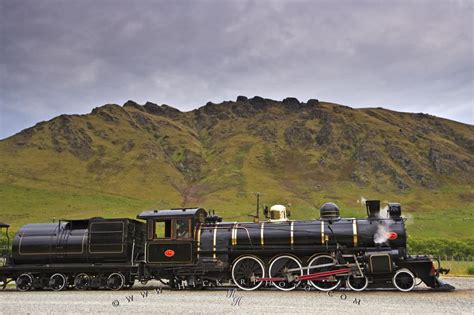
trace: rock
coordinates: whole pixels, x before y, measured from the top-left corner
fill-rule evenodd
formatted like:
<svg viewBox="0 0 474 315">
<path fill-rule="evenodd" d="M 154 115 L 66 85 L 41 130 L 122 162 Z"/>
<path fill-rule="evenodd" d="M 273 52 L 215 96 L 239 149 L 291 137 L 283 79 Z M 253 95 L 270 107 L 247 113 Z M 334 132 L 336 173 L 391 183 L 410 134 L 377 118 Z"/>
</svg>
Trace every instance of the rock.
<svg viewBox="0 0 474 315">
<path fill-rule="evenodd" d="M 142 106 L 135 102 L 131 100 L 129 100 L 125 103 L 124 103 L 123 107 L 126 108 L 128 107 L 138 109 L 136 110 L 144 111 L 144 110 L 143 106 Z"/>
<path fill-rule="evenodd" d="M 180 114 L 183 113 L 178 109 L 173 107 L 166 104 L 162 104 L 161 107 L 166 115 L 170 117 L 176 117 Z"/>
<path fill-rule="evenodd" d="M 266 104 L 266 103 L 265 99 L 259 96 L 254 96 L 254 97 L 248 100 L 251 104 L 261 106 L 265 106 Z"/>
<path fill-rule="evenodd" d="M 163 114 L 163 110 L 157 104 L 150 102 L 146 102 L 146 103 L 143 107 L 148 113 L 157 115 L 161 115 Z"/>
<path fill-rule="evenodd" d="M 158 132 L 159 132 L 159 126 L 151 119 L 145 114 L 137 112 L 133 112 L 135 113 L 131 113 L 131 115 L 139 126 L 149 131 Z"/>
<path fill-rule="evenodd" d="M 113 104 L 108 104 L 103 106 L 94 108 L 91 113 L 99 117 L 105 121 L 111 123 L 115 123 L 119 122 L 120 118 L 118 117 L 117 117 L 119 112 L 124 110 L 123 109 L 123 108 L 117 105 Z"/>
<path fill-rule="evenodd" d="M 92 148 L 92 139 L 83 128 L 76 126 L 72 118 L 66 115 L 61 115 L 55 119 L 53 124 L 50 125 L 51 137 L 52 137 L 53 149 L 58 153 L 66 150 L 68 151 L 77 158 L 81 160 L 89 160 L 94 155 L 94 151 Z"/>
<path fill-rule="evenodd" d="M 426 173 L 420 165 L 413 159 L 401 148 L 395 145 L 389 145 L 387 149 L 390 157 L 396 163 L 401 166 L 408 176 L 423 186 L 428 188 L 432 188 L 436 186 L 437 182 L 430 174 Z"/>
<path fill-rule="evenodd" d="M 257 136 L 268 142 L 275 142 L 277 139 L 277 129 L 273 126 L 270 124 L 265 123 L 264 121 L 260 121 L 260 122 L 251 123 L 248 127 L 249 127 L 249 132 L 253 135 Z"/>
<path fill-rule="evenodd" d="M 289 98 L 285 98 L 282 102 L 283 105 L 289 108 L 299 108 L 301 103 L 300 102 L 297 98 L 291 97 L 287 97 Z"/>
<path fill-rule="evenodd" d="M 308 146 L 312 144 L 313 140 L 313 130 L 312 130 L 301 125 L 296 125 L 298 126 L 293 126 L 288 128 L 284 131 L 284 135 L 285 141 L 288 145 L 293 146 Z"/>
<path fill-rule="evenodd" d="M 185 177 L 191 181 L 196 181 L 202 178 L 202 172 L 201 167 L 205 165 L 205 160 L 198 154 L 186 148 L 183 149 L 174 147 L 167 147 L 165 151 L 169 158 L 175 166 Z"/>
<path fill-rule="evenodd" d="M 332 128 L 331 124 L 327 123 L 325 123 L 321 128 L 316 137 L 316 143 L 321 146 L 327 145 L 330 144 L 331 140 Z"/>
<path fill-rule="evenodd" d="M 309 106 L 316 107 L 314 106 L 319 106 L 319 100 L 317 99 L 310 99 L 307 101 L 307 105 Z"/>
<path fill-rule="evenodd" d="M 249 99 L 245 96 L 238 96 L 236 100 L 238 102 L 247 102 L 248 100 Z"/>
</svg>

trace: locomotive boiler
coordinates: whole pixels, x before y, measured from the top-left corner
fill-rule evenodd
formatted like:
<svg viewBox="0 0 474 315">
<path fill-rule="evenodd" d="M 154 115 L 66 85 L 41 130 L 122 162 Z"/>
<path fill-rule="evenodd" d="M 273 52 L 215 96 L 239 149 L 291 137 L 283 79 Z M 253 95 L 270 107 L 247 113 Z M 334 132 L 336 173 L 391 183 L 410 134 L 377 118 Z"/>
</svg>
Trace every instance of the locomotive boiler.
<svg viewBox="0 0 474 315">
<path fill-rule="evenodd" d="M 367 201 L 367 215 L 365 219 L 341 218 L 339 209 L 334 203 L 326 203 L 321 207 L 318 220 L 289 220 L 286 207 L 279 205 L 273 206 L 266 214 L 266 219 L 253 222 L 222 222 L 221 218 L 201 208 L 186 208 L 144 211 L 136 219 L 97 219 L 61 221 L 55 224 L 26 225 L 17 232 L 13 241 L 12 255 L 5 257 L 6 263 L 0 270 L 0 282 L 15 281 L 19 290 L 50 288 L 54 290 L 106 288 L 114 290 L 129 287 L 137 280 L 144 282 L 155 278 L 172 287 L 200 288 L 212 284 L 216 285 L 229 282 L 244 290 L 253 290 L 266 287 L 273 287 L 287 292 L 306 285 L 321 291 L 330 291 L 344 286 L 354 291 L 391 286 L 401 291 L 411 291 L 417 284 L 417 279 L 436 290 L 454 290 L 452 286 L 441 281 L 437 276 L 448 271 L 436 266 L 430 256 L 410 256 L 407 252 L 407 237 L 400 204 L 390 202 L 387 213 L 380 213 L 380 201 Z"/>
</svg>

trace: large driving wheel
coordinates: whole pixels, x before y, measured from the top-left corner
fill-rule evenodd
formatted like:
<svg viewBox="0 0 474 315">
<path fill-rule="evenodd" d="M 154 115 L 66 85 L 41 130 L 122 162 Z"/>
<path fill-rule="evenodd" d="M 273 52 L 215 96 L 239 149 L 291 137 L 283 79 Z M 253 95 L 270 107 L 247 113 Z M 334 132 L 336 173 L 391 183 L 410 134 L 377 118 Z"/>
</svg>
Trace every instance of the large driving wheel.
<svg viewBox="0 0 474 315">
<path fill-rule="evenodd" d="M 51 276 L 49 280 L 49 286 L 52 290 L 56 291 L 60 291 L 65 289 L 67 284 L 67 279 L 65 275 L 58 273 L 56 273 Z"/>
<path fill-rule="evenodd" d="M 411 271 L 407 269 L 399 269 L 395 274 L 393 278 L 393 283 L 395 287 L 399 290 L 403 292 L 407 292 L 413 290 L 416 284 L 415 277 Z"/>
<path fill-rule="evenodd" d="M 290 277 L 290 281 L 286 280 L 276 281 L 272 281 L 272 285 L 281 290 L 285 291 L 289 291 L 295 289 L 300 283 L 300 281 L 295 281 L 295 276 L 302 276 L 303 274 L 302 266 L 299 260 L 292 256 L 288 255 L 279 256 L 272 261 L 269 267 L 269 276 L 272 278 L 285 278 Z M 299 269 L 294 271 L 289 272 L 287 271 L 293 269 Z"/>
<path fill-rule="evenodd" d="M 26 273 L 19 276 L 18 276 L 15 282 L 16 282 L 16 286 L 19 291 L 28 291 L 32 289 L 33 285 L 33 278 L 31 275 L 31 274 Z"/>
<path fill-rule="evenodd" d="M 248 291 L 257 289 L 262 285 L 263 281 L 257 281 L 256 278 L 263 278 L 265 275 L 264 265 L 261 260 L 254 256 L 242 256 L 236 260 L 233 264 L 232 269 L 232 277 L 233 281 L 240 289 Z"/>
<path fill-rule="evenodd" d="M 85 290 L 89 288 L 90 284 L 90 276 L 84 273 L 80 273 L 76 275 L 74 279 L 74 285 L 75 289 L 80 290 Z"/>
<path fill-rule="evenodd" d="M 333 270 L 337 262 L 334 258 L 328 255 L 320 255 L 322 256 L 317 256 L 310 260 L 308 267 L 310 267 L 308 270 L 308 274 L 316 273 L 321 272 Z M 330 276 L 323 280 L 308 280 L 311 285 L 317 289 L 323 291 L 331 291 L 337 288 L 340 284 L 341 280 L 334 276 Z M 325 267 L 311 268 L 319 265 L 326 265 Z"/>
</svg>

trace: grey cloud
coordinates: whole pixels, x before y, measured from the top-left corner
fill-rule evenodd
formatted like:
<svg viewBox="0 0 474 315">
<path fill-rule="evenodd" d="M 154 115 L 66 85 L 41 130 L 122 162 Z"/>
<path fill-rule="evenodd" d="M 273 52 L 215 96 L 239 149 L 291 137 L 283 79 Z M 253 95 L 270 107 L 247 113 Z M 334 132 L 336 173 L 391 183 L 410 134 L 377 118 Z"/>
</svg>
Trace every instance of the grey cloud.
<svg viewBox="0 0 474 315">
<path fill-rule="evenodd" d="M 1 0 L 1 56 L 0 62 L 1 82 L 1 139 L 37 122 L 64 113 L 87 113 L 94 107 L 107 103 L 122 103 L 129 99 L 169 104 L 188 111 L 211 101 L 218 102 L 241 95 L 257 95 L 277 99 L 294 96 L 302 100 L 317 98 L 357 107 L 371 107 L 380 106 L 402 111 L 424 112 L 472 124 L 474 120 L 473 84 L 474 80 L 473 3 L 469 1 L 418 1 L 414 2 L 344 1 L 191 1 L 120 1 L 31 1 L 12 2 Z"/>
</svg>

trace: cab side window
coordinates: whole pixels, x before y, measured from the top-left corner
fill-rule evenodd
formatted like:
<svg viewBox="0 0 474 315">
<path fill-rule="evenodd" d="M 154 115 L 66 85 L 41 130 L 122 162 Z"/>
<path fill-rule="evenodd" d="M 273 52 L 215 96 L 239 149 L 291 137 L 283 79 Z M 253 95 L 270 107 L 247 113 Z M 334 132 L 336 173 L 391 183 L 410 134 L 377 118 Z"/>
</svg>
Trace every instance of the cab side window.
<svg viewBox="0 0 474 315">
<path fill-rule="evenodd" d="M 154 239 L 167 238 L 171 238 L 171 220 L 168 220 L 164 221 L 155 221 L 154 224 L 153 237 Z"/>
<path fill-rule="evenodd" d="M 175 235 L 176 239 L 184 239 L 191 238 L 190 221 L 189 219 L 179 219 L 175 220 Z"/>
</svg>

